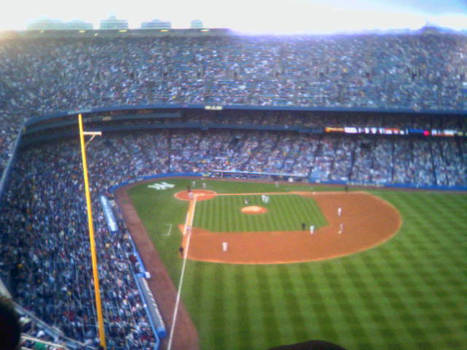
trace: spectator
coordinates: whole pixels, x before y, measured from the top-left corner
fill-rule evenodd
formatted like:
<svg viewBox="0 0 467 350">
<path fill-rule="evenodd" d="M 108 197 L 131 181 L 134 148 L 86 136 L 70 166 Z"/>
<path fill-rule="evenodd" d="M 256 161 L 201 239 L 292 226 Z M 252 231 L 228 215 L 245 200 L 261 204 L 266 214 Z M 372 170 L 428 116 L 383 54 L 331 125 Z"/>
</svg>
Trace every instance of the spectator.
<svg viewBox="0 0 467 350">
<path fill-rule="evenodd" d="M 31 117 L 60 111 L 88 109 L 94 107 L 159 103 L 234 104 L 273 106 L 339 107 L 358 108 L 367 107 L 384 109 L 441 110 L 463 109 L 462 83 L 465 79 L 466 35 L 440 33 L 428 34 L 322 36 L 300 36 L 287 38 L 223 36 L 206 38 L 195 37 L 85 38 L 26 38 L 4 39 L 0 51 L 0 120 L 4 128 L 0 143 L 5 151 L 0 157 L 0 171 L 4 167 L 14 139 L 23 121 Z"/>
</svg>

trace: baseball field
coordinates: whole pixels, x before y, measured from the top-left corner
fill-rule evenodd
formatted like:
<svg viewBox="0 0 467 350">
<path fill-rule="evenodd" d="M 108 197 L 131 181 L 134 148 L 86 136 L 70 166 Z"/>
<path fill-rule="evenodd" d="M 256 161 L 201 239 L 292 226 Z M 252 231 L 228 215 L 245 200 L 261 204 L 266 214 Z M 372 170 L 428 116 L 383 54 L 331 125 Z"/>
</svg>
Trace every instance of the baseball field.
<svg viewBox="0 0 467 350">
<path fill-rule="evenodd" d="M 157 282 L 166 269 L 175 286 L 179 285 L 183 261 L 182 248 L 186 261 L 181 294 L 182 310 L 174 332 L 174 348 L 196 348 L 198 339 L 187 345 L 176 339 L 193 335 L 187 316 L 193 321 L 201 349 L 264 350 L 271 347 L 317 339 L 330 341 L 350 349 L 461 349 L 467 342 L 465 327 L 465 240 L 467 229 L 467 196 L 463 194 L 415 191 L 364 190 L 353 189 L 347 193 L 336 187 L 314 186 L 284 183 L 276 184 L 172 178 L 140 184 L 120 191 L 130 196 L 118 201 L 133 206 L 139 218 L 130 218 L 122 205 L 125 218 L 133 236 L 140 219 L 145 229 L 135 235 L 148 235 L 154 246 L 144 245 L 144 237 L 135 239 L 147 267 L 151 272 L 152 256 L 157 254 L 166 268 L 154 267 L 151 280 L 159 287 L 154 292 L 156 298 L 169 306 L 160 308 L 170 327 L 175 297 L 163 293 L 175 291 Z"/>
</svg>

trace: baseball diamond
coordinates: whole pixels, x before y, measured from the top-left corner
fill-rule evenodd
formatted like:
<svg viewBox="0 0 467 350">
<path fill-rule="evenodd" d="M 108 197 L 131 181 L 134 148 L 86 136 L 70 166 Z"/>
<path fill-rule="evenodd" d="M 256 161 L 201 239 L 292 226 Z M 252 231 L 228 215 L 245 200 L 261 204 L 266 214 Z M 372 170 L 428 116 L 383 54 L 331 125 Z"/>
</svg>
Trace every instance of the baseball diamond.
<svg viewBox="0 0 467 350">
<path fill-rule="evenodd" d="M 458 246 L 462 238 L 457 234 L 463 225 L 457 221 L 466 205 L 464 195 L 377 190 L 341 192 L 335 187 L 281 183 L 279 187 L 266 183 L 204 180 L 208 191 L 193 187 L 191 197 L 197 198 L 184 284 L 181 309 L 175 330 L 175 339 L 182 338 L 186 349 L 266 349 L 280 345 L 322 339 L 339 344 L 349 349 L 389 348 L 408 349 L 418 348 L 435 349 L 442 344 L 460 345 L 462 341 L 462 311 L 454 306 L 460 305 L 464 295 L 457 289 L 446 289 L 445 285 L 459 285 L 459 270 L 463 258 Z M 180 243 L 186 243 L 187 235 L 184 227 L 189 201 L 186 186 L 190 179 L 167 179 L 175 188 L 155 193 L 147 189 L 147 183 L 119 189 L 117 197 L 120 202 L 126 197 L 129 205 L 133 204 L 139 216 L 124 214 L 150 272 L 153 268 L 155 278 L 149 281 L 157 292 L 165 320 L 171 325 L 176 286 L 180 277 L 181 260 L 178 250 Z M 238 206 L 244 206 L 246 196 L 249 204 L 258 204 L 262 193 L 269 193 L 271 205 L 278 198 L 297 197 L 315 203 L 324 220 L 321 224 L 316 220 L 316 229 L 313 235 L 298 222 L 294 232 L 265 232 L 253 224 L 248 233 L 218 229 L 208 232 L 202 219 L 209 212 L 204 210 L 221 198 L 225 200 L 239 198 Z M 294 259 L 287 261 L 272 260 L 274 242 L 280 241 L 280 247 L 296 238 L 303 239 Z M 168 288 L 161 272 L 161 262 L 155 262 L 147 247 L 147 236 L 151 238 L 170 277 L 172 287 Z M 163 223 L 172 222 L 180 228 L 176 234 L 165 236 Z M 451 217 L 450 221 L 439 221 L 433 216 L 434 212 Z M 263 215 L 251 217 L 232 208 L 231 214 L 256 219 Z M 429 329 L 443 329 L 445 336 L 433 335 Z M 446 257 L 439 249 L 449 249 L 453 253 Z M 343 232 L 339 235 L 340 217 L 343 223 Z M 347 248 L 356 250 L 344 253 L 340 249 Z M 134 225 L 141 219 L 145 227 Z M 228 242 L 227 251 L 223 250 L 223 242 Z M 242 249 L 235 247 L 241 241 Z"/>
<path fill-rule="evenodd" d="M 346 255 L 368 249 L 389 239 L 398 231 L 401 223 L 399 214 L 392 206 L 378 198 L 365 193 L 355 192 L 349 193 L 329 192 L 323 193 L 299 192 L 297 193 L 267 193 L 274 198 L 272 203 L 284 202 L 282 207 L 269 210 L 269 216 L 253 217 L 245 217 L 237 213 L 236 206 L 243 202 L 242 197 L 253 197 L 250 201 L 258 201 L 259 195 L 223 194 L 215 198 L 221 200 L 216 209 L 216 204 L 206 207 L 216 199 L 198 204 L 192 229 L 192 246 L 188 254 L 189 259 L 203 261 L 240 264 L 244 263 L 257 264 L 286 263 L 311 261 Z M 318 210 L 322 210 L 329 224 L 324 225 L 325 219 L 311 211 L 302 210 L 306 204 L 311 203 L 311 198 L 318 203 Z M 305 230 L 299 230 L 299 224 L 305 222 L 313 222 L 315 227 L 323 226 L 312 235 Z M 220 249 L 222 242 L 229 242 L 229 250 L 227 254 Z M 342 217 L 336 214 L 337 208 L 345 208 L 346 215 Z M 345 225 L 345 235 L 339 234 L 340 225 Z M 263 230 L 247 230 L 247 227 L 262 227 Z M 187 194 L 176 194 L 177 198 L 187 198 Z M 221 232 L 209 231 L 210 227 L 217 227 Z M 218 219 L 218 223 L 207 219 Z M 290 230 L 286 230 L 288 223 Z"/>
</svg>

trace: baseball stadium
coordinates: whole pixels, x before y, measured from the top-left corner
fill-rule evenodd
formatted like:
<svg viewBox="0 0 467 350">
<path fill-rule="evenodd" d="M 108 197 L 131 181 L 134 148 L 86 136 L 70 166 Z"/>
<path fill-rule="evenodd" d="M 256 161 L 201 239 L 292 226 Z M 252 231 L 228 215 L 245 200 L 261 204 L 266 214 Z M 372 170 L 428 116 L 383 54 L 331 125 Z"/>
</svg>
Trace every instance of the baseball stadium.
<svg viewBox="0 0 467 350">
<path fill-rule="evenodd" d="M 467 342 L 466 321 L 465 244 L 467 229 L 466 75 L 467 35 L 426 28 L 410 33 L 284 36 L 242 35 L 224 29 L 40 31 L 12 32 L 0 37 L 0 175 L 0 293 L 19 318 L 22 349 L 143 350 L 412 349 L 462 349 Z"/>
</svg>

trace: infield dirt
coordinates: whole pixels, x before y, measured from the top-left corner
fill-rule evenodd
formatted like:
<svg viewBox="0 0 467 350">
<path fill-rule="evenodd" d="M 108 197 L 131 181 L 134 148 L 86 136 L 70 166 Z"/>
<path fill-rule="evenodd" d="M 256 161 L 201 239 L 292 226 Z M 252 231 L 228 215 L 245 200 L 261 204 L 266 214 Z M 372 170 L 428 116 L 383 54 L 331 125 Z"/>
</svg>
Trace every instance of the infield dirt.
<svg viewBox="0 0 467 350">
<path fill-rule="evenodd" d="M 297 231 L 223 232 L 213 232 L 197 227 L 191 227 L 191 243 L 188 255 L 189 259 L 200 261 L 235 264 L 270 264 L 306 262 L 334 258 L 352 254 L 369 249 L 385 242 L 397 233 L 401 224 L 401 219 L 398 211 L 388 203 L 377 197 L 364 192 L 293 192 L 306 197 L 314 198 L 329 224 L 316 230 L 312 233 L 308 230 Z M 177 198 L 189 200 L 185 193 L 177 193 Z M 223 241 L 228 243 L 228 251 L 223 251 L 222 247 Z M 197 198 L 208 199 L 203 193 Z M 179 225 L 179 229 L 184 233 L 184 225 Z M 208 197 L 212 198 L 215 194 L 211 192 Z M 341 215 L 338 214 L 338 208 L 341 208 Z M 181 244 L 185 245 L 185 236 Z"/>
</svg>

